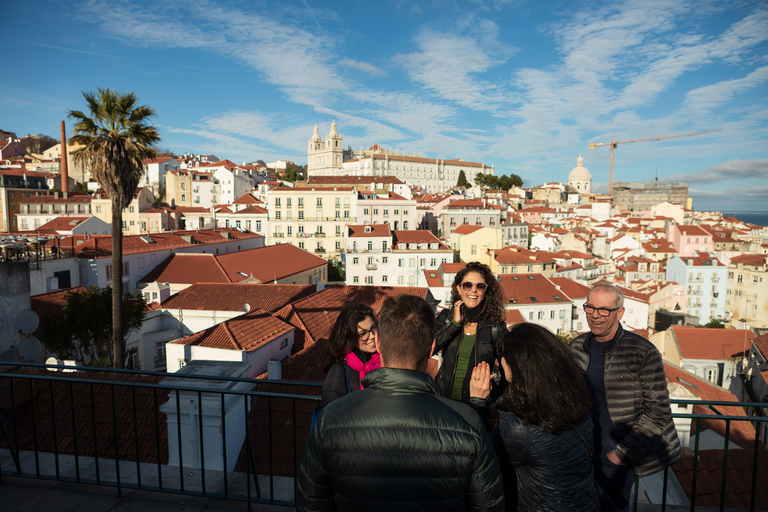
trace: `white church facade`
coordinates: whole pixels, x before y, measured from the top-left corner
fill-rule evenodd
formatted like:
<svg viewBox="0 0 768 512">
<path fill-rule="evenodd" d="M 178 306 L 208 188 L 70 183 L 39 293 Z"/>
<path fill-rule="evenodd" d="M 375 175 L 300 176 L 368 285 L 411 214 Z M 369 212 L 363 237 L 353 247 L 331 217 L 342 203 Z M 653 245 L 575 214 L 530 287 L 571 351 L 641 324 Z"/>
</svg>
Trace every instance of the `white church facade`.
<svg viewBox="0 0 768 512">
<path fill-rule="evenodd" d="M 313 136 L 308 142 L 308 163 L 307 172 L 308 176 L 393 176 L 410 185 L 423 187 L 427 192 L 434 193 L 444 192 L 456 186 L 461 171 L 463 170 L 468 181 L 474 184 L 477 173 L 494 174 L 494 167 L 480 163 L 464 161 L 460 159 L 445 160 L 424 158 L 414 153 L 410 155 L 398 150 L 387 150 L 376 145 L 366 150 L 343 149 L 342 136 L 338 133 L 335 121 L 327 138 L 320 138 L 318 127 L 315 126 Z"/>
</svg>

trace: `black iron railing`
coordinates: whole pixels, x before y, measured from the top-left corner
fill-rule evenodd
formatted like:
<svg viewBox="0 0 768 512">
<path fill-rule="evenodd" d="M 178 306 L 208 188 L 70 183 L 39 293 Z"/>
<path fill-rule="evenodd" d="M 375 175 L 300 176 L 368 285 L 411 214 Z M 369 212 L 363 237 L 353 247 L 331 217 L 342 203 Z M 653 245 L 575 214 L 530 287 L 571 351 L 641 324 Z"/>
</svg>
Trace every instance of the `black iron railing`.
<svg viewBox="0 0 768 512">
<path fill-rule="evenodd" d="M 275 505 L 294 506 L 295 477 L 321 385 L 277 380 L 261 380 L 80 367 L 8 363 L 0 363 L 0 485 L 3 475 L 93 484 L 124 489 L 138 489 Z M 665 469 L 659 502 L 652 507 L 658 510 L 679 509 L 680 503 L 668 506 L 669 486 L 686 487 L 684 509 L 696 510 L 699 483 L 701 433 L 711 429 L 712 422 L 722 422 L 723 441 L 717 455 L 722 459 L 719 510 L 732 509 L 726 498 L 731 482 L 728 469 L 734 444 L 740 444 L 739 461 L 750 453 L 750 505 L 741 508 L 753 511 L 760 484 L 757 475 L 766 472 L 758 462 L 765 457 L 764 441 L 760 437 L 768 404 L 691 400 L 672 400 L 674 410 L 683 405 L 704 407 L 704 414 L 673 412 L 674 419 L 691 420 L 688 460 L 693 463 L 691 481 L 680 482 Z M 762 416 L 739 416 L 722 413 L 728 406 L 763 411 Z M 638 510 L 638 483 L 633 510 Z M 743 424 L 752 425 L 745 438 Z"/>
</svg>

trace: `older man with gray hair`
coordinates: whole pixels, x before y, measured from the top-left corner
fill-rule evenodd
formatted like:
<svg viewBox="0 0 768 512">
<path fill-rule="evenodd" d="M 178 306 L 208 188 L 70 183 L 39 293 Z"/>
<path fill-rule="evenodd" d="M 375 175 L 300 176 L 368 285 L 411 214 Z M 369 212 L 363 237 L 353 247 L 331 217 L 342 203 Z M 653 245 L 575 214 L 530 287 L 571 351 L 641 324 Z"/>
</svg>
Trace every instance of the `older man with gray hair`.
<svg viewBox="0 0 768 512">
<path fill-rule="evenodd" d="M 681 456 L 681 446 L 673 423 L 663 363 L 659 351 L 646 339 L 636 334 L 625 331 L 620 322 L 624 314 L 623 294 L 619 288 L 604 281 L 592 287 L 583 308 L 591 331 L 578 337 L 572 342 L 571 349 L 578 363 L 586 371 L 585 378 L 590 393 L 595 453 L 593 463 L 603 511 L 623 511 L 628 509 L 630 492 L 635 476 L 642 477 L 655 473 L 676 462 Z"/>
</svg>

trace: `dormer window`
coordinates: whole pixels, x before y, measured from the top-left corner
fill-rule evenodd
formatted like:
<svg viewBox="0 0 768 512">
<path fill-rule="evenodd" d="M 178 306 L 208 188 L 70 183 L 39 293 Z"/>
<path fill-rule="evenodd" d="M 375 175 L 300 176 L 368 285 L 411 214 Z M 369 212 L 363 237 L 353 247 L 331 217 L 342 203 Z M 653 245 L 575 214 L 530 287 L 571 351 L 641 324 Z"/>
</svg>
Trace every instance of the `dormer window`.
<svg viewBox="0 0 768 512">
<path fill-rule="evenodd" d="M 368 225 L 366 225 L 364 230 L 367 234 L 368 233 L 372 232 L 372 227 Z"/>
</svg>

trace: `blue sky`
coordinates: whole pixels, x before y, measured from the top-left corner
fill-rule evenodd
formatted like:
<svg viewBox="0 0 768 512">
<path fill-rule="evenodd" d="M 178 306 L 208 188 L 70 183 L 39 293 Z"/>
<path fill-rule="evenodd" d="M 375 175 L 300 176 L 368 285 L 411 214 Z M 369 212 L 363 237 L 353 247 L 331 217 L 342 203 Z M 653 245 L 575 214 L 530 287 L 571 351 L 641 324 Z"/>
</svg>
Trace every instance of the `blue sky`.
<svg viewBox="0 0 768 512">
<path fill-rule="evenodd" d="M 128 0 L 42 1 L 4 2 L 0 42 L 6 50 L 0 90 L 0 128 L 22 135 L 41 132 L 56 137 L 67 110 L 85 108 L 81 91 L 108 87 L 137 93 L 141 103 L 156 107 L 163 146 L 178 152 L 212 153 L 235 162 L 286 159 L 305 164 L 307 141 L 316 123 L 324 137 L 335 118 L 346 148 L 378 144 L 434 158 L 458 158 L 495 165 L 496 175 L 516 173 L 530 186 L 552 181 L 564 181 L 581 153 L 593 178 L 593 191 L 608 191 L 609 149 L 589 150 L 589 142 L 619 141 L 721 128 L 723 132 L 691 137 L 620 145 L 615 151 L 615 181 L 688 181 L 695 210 L 768 210 L 768 5 L 763 1 L 658 0 L 597 2 L 390 0 L 371 2 L 165 0 L 148 2 Z"/>
</svg>

